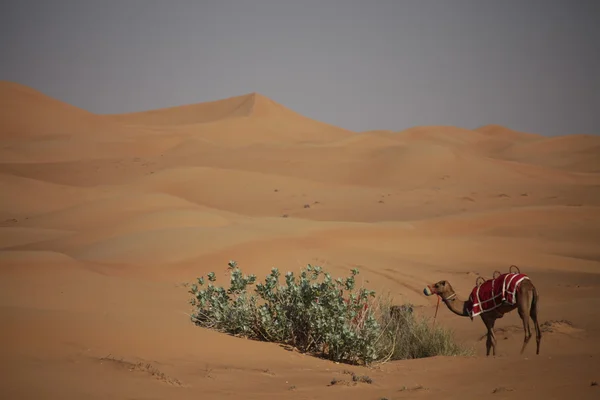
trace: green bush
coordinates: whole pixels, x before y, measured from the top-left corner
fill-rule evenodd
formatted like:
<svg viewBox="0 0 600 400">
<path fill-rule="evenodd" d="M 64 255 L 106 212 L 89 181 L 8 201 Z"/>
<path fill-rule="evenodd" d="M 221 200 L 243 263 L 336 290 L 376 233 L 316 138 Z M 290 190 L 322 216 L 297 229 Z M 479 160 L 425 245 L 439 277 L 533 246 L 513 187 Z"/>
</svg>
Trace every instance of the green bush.
<svg viewBox="0 0 600 400">
<path fill-rule="evenodd" d="M 242 337 L 290 345 L 302 352 L 315 354 L 339 362 L 368 364 L 374 361 L 388 359 L 425 357 L 440 354 L 447 355 L 463 353 L 462 349 L 455 345 L 450 334 L 437 328 L 432 331 L 425 321 L 417 321 L 411 313 L 403 313 L 403 318 L 391 317 L 390 303 L 375 299 L 375 292 L 364 288 L 356 288 L 355 278 L 359 271 L 353 268 L 349 277 L 334 279 L 319 267 L 308 265 L 297 277 L 291 272 L 285 273 L 285 285 L 280 284 L 280 272 L 274 267 L 263 283 L 256 284 L 252 293 L 248 288 L 256 283 L 256 275 L 244 275 L 232 260 L 228 265 L 231 276 L 229 290 L 215 285 L 216 279 L 214 272 L 207 274 L 208 282 L 202 277 L 189 289 L 192 296 L 191 303 L 195 308 L 191 318 L 197 325 Z"/>
</svg>

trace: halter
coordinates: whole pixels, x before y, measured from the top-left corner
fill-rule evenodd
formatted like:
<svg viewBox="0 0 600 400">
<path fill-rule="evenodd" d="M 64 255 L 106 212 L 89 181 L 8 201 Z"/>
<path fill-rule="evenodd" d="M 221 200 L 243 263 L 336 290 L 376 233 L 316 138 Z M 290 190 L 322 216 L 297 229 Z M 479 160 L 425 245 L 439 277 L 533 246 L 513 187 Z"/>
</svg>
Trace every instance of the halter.
<svg viewBox="0 0 600 400">
<path fill-rule="evenodd" d="M 438 298 L 436 309 L 432 325 L 432 328 L 435 327 L 435 324 L 439 307 L 440 302 L 440 298 L 446 304 L 448 304 L 448 302 L 456 297 L 456 293 L 454 293 L 449 296 L 445 298 L 440 295 L 437 291 L 432 290 L 432 289 L 428 284 L 427 286 L 431 292 L 436 294 Z"/>
<path fill-rule="evenodd" d="M 438 293 L 438 295 L 445 303 L 450 300 L 454 299 L 456 297 L 456 293 L 454 293 L 449 296 L 445 298 L 444 298 L 440 295 Z"/>
<path fill-rule="evenodd" d="M 457 295 L 455 292 L 449 296 L 445 298 L 440 295 L 437 291 L 434 291 L 430 285 L 427 285 L 427 286 L 432 294 L 436 294 L 438 297 L 438 303 L 440 299 L 446 303 L 448 301 L 456 297 Z"/>
</svg>

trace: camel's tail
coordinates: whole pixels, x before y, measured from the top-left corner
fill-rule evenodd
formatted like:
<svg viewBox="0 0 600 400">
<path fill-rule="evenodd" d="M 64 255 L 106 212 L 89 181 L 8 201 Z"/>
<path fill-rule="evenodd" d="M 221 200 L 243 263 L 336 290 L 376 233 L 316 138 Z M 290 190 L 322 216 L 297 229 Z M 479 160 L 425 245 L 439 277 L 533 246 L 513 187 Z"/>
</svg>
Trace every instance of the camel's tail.
<svg viewBox="0 0 600 400">
<path fill-rule="evenodd" d="M 532 314 L 536 314 L 533 316 L 537 317 L 538 313 L 538 306 L 539 296 L 537 290 L 537 289 L 534 285 L 533 290 L 533 296 L 531 305 L 531 309 L 530 313 Z"/>
</svg>

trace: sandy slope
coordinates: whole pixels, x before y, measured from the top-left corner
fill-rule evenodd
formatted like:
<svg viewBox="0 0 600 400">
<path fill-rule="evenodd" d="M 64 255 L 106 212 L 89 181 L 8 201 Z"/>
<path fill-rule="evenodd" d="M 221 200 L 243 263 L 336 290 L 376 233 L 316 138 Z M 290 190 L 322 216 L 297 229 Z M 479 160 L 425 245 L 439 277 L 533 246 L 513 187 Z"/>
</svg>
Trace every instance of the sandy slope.
<svg viewBox="0 0 600 400">
<path fill-rule="evenodd" d="M 444 126 L 415 127 L 399 132 L 384 131 L 352 132 L 309 119 L 257 93 L 210 102 L 120 115 L 95 115 L 15 83 L 0 83 L 0 307 L 3 374 L 0 389 L 3 398 L 248 398 L 347 399 L 468 398 L 491 395 L 495 398 L 597 398 L 600 389 L 590 383 L 600 380 L 596 367 L 600 353 L 600 274 L 600 143 L 597 136 L 578 135 L 550 138 L 490 125 L 471 130 Z M 322 265 L 338 276 L 358 265 L 364 283 L 381 293 L 389 292 L 398 302 L 411 301 L 421 313 L 432 317 L 436 300 L 422 296 L 422 286 L 440 279 L 449 279 L 464 298 L 479 275 L 488 276 L 515 263 L 532 278 L 541 293 L 541 320 L 548 323 L 539 357 L 531 344 L 524 356 L 518 354 L 523 335 L 517 313 L 498 321 L 499 356 L 484 358 L 483 324 L 440 310 L 437 323 L 453 328 L 459 341 L 476 347 L 478 355 L 472 358 L 439 358 L 391 362 L 375 369 L 344 366 L 291 352 L 273 344 L 253 342 L 197 328 L 189 322 L 188 294 L 182 284 L 214 270 L 222 282 L 229 259 L 236 259 L 245 271 L 264 276 L 273 266 L 293 271 L 308 263 Z M 371 376 L 375 383 L 352 386 L 328 386 L 333 377 L 343 378 L 345 368 Z"/>
</svg>

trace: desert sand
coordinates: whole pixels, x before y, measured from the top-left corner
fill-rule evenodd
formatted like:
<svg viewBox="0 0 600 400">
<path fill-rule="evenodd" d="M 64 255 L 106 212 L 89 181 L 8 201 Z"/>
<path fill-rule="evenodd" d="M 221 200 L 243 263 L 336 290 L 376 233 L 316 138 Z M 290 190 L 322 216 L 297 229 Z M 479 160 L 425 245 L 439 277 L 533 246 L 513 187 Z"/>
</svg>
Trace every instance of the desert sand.
<svg viewBox="0 0 600 400">
<path fill-rule="evenodd" d="M 203 103 L 120 115 L 97 115 L 49 97 L 32 88 L 9 82 L 0 82 L 0 305 L 2 361 L 0 396 L 4 399 L 382 399 L 422 398 L 467 399 L 483 397 L 525 399 L 599 398 L 600 371 L 600 136 L 577 134 L 551 138 L 494 125 L 472 129 L 444 126 L 421 126 L 399 131 L 353 132 L 310 119 L 256 93 Z M 213 270 L 225 284 L 227 262 L 233 258 L 245 272 L 264 277 L 272 267 L 295 271 L 309 263 L 323 266 L 336 276 L 346 276 L 352 267 L 360 268 L 359 282 L 381 293 L 389 292 L 397 303 L 412 302 L 419 314 L 434 317 L 436 299 L 422 295 L 424 285 L 446 278 L 465 299 L 479 275 L 487 277 L 516 263 L 540 290 L 540 322 L 545 326 L 540 355 L 536 356 L 534 339 L 521 356 L 522 324 L 516 311 L 497 321 L 498 356 L 485 358 L 485 328 L 480 319 L 460 318 L 441 306 L 436 323 L 452 328 L 458 340 L 477 349 L 475 357 L 441 357 L 389 362 L 374 368 L 347 366 L 287 350 L 276 344 L 252 341 L 197 327 L 191 323 L 186 284 Z M 347 369 L 371 377 L 374 383 L 351 386 L 329 385 Z"/>
</svg>

